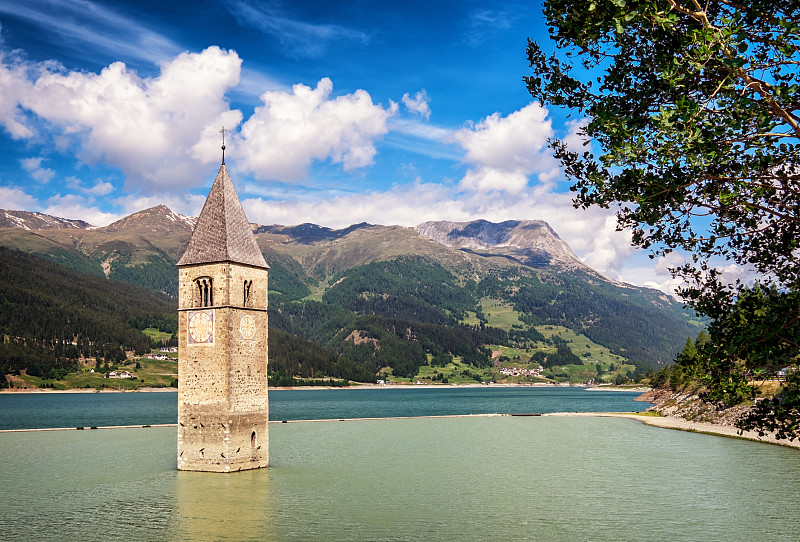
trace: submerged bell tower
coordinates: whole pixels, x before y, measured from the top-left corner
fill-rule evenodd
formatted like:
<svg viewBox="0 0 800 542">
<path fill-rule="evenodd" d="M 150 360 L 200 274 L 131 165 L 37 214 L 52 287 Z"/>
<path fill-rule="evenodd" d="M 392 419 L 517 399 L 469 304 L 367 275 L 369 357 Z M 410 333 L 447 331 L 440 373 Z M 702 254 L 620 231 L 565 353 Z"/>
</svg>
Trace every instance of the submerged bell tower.
<svg viewBox="0 0 800 542">
<path fill-rule="evenodd" d="M 268 353 L 268 319 L 267 315 L 268 267 L 259 248 L 225 166 L 223 144 L 223 160 L 184 254 L 177 264 L 179 270 L 178 449 L 178 470 L 217 472 L 231 472 L 268 466 L 268 388 L 267 375 Z"/>
</svg>

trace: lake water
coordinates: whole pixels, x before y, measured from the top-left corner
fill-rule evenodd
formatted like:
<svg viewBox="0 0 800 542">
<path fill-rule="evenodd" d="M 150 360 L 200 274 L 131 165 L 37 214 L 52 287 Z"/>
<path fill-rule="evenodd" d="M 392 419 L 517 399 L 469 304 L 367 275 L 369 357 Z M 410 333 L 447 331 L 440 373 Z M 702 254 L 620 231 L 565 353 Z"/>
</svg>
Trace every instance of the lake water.
<svg viewBox="0 0 800 542">
<path fill-rule="evenodd" d="M 227 475 L 175 471 L 175 428 L 140 428 L 0 434 L 0 540 L 145 540 L 198 541 L 215 540 L 402 541 L 435 540 L 459 541 L 514 540 L 555 541 L 712 541 L 797 540 L 800 529 L 800 453 L 795 449 L 650 427 L 628 419 L 547 417 L 477 417 L 361 420 L 276 424 L 270 426 L 270 468 Z M 317 391 L 288 392 L 290 401 L 309 401 Z M 438 391 L 422 390 L 432 397 Z"/>
<path fill-rule="evenodd" d="M 485 387 L 458 388 L 454 387 L 434 387 L 425 389 L 395 389 L 271 390 L 269 394 L 270 420 L 347 419 L 353 418 L 506 413 L 535 413 L 588 411 L 599 412 L 640 411 L 650 404 L 632 401 L 639 392 L 592 391 L 576 387 L 519 387 L 515 388 Z M 0 429 L 60 427 L 90 427 L 177 423 L 177 401 L 175 392 L 157 393 L 38 393 L 26 394 L 8 393 L 0 394 Z"/>
</svg>

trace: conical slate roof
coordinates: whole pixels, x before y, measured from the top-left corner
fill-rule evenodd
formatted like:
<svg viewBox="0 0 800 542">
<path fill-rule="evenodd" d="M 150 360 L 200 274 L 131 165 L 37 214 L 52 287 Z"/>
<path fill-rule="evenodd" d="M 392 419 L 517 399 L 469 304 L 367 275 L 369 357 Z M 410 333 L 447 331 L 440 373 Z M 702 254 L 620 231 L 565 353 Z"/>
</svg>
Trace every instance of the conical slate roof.
<svg viewBox="0 0 800 542">
<path fill-rule="evenodd" d="M 178 266 L 227 261 L 265 268 L 269 267 L 264 259 L 224 164 L 222 164 L 207 198 L 185 252 L 177 264 Z"/>
</svg>

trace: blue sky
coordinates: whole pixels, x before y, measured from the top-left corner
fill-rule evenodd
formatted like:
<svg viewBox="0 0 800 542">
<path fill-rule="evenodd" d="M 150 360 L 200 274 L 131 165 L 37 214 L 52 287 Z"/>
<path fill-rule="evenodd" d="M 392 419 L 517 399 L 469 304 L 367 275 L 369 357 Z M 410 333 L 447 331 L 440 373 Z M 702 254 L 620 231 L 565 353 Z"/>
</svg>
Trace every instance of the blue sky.
<svg viewBox="0 0 800 542">
<path fill-rule="evenodd" d="M 521 78 L 529 72 L 525 51 L 528 36 L 551 48 L 538 2 L 512 3 L 483 0 L 450 2 L 189 1 L 0 0 L 0 208 L 36 211 L 105 225 L 123 216 L 162 203 L 183 214 L 197 216 L 220 163 L 221 127 L 226 127 L 226 163 L 251 221 L 266 224 L 314 223 L 337 228 L 360 222 L 412 226 L 427 220 L 540 219 L 548 221 L 586 263 L 613 278 L 669 290 L 668 263 L 680 263 L 680 255 L 652 262 L 629 245 L 629 232 L 616 232 L 613 210 L 573 210 L 567 183 L 545 143 L 553 135 L 580 145 L 579 120 L 532 101 Z"/>
</svg>

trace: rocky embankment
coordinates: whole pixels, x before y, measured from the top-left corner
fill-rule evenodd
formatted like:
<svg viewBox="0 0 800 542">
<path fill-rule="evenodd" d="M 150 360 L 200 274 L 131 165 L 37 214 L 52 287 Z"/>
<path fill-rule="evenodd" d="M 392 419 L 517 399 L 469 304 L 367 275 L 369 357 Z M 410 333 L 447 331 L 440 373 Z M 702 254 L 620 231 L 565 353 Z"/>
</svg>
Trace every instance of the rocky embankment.
<svg viewBox="0 0 800 542">
<path fill-rule="evenodd" d="M 730 427 L 734 427 L 736 420 L 748 411 L 749 407 L 741 405 L 723 409 L 718 406 L 703 400 L 694 392 L 678 391 L 654 388 L 644 393 L 635 399 L 637 401 L 652 402 L 653 406 L 649 407 L 645 411 L 655 411 L 663 416 L 683 419 L 692 422 L 701 422 Z"/>
<path fill-rule="evenodd" d="M 634 400 L 654 403 L 646 411 L 657 411 L 661 416 L 645 416 L 633 414 L 618 414 L 614 416 L 635 418 L 648 425 L 666 428 L 739 438 L 791 447 L 800 449 L 800 440 L 789 441 L 784 439 L 777 439 L 774 434 L 759 435 L 757 431 L 741 431 L 735 425 L 736 420 L 746 413 L 749 407 L 741 405 L 725 409 L 703 401 L 695 392 L 652 389 Z"/>
</svg>

